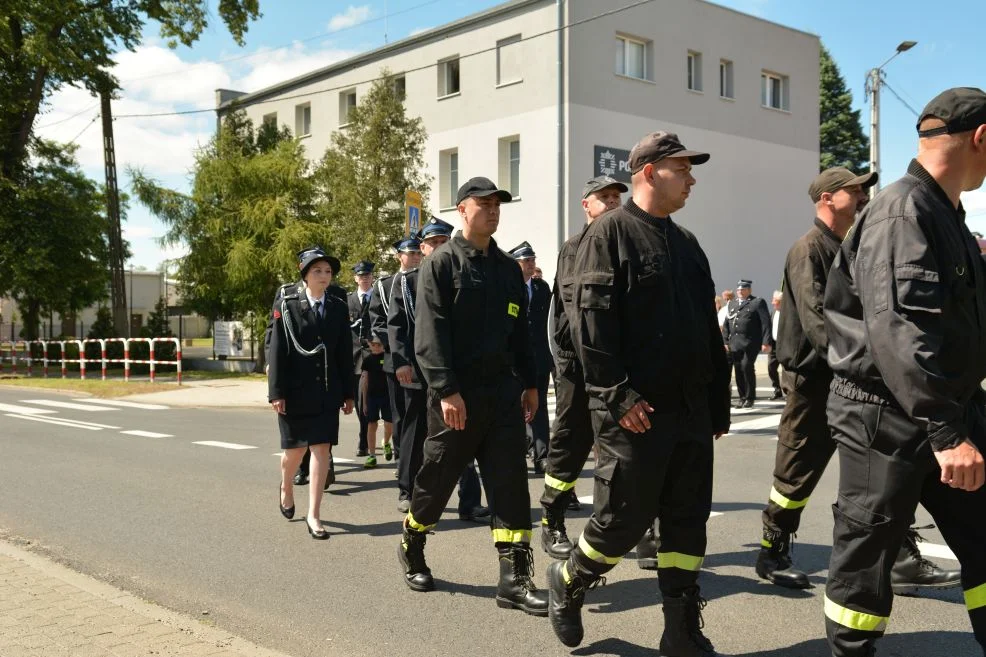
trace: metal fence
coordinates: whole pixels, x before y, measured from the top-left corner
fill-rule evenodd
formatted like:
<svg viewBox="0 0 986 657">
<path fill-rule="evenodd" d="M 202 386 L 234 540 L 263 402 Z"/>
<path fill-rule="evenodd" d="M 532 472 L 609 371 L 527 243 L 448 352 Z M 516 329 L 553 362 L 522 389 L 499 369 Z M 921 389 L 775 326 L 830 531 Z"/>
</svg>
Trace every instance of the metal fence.
<svg viewBox="0 0 986 657">
<path fill-rule="evenodd" d="M 17 374 L 20 366 L 28 376 L 34 376 L 34 366 L 41 364 L 44 379 L 48 378 L 50 366 L 54 363 L 60 367 L 60 378 L 68 378 L 70 366 L 77 366 L 81 379 L 87 379 L 87 365 L 99 363 L 102 381 L 106 379 L 108 363 L 120 363 L 124 364 L 124 381 L 130 381 L 132 364 L 149 364 L 150 381 L 154 383 L 157 366 L 175 366 L 177 381 L 181 385 L 182 371 L 182 352 L 181 341 L 176 338 L 119 338 L 72 340 L 4 340 L 0 337 L 0 373 L 6 372 L 8 365 L 12 373 Z M 176 350 L 175 360 L 155 359 L 156 345 L 173 344 Z M 131 358 L 131 345 L 148 343 L 149 358 Z M 122 343 L 123 358 L 109 358 L 107 348 L 114 343 Z M 98 345 L 99 356 L 86 358 L 88 345 Z"/>
</svg>

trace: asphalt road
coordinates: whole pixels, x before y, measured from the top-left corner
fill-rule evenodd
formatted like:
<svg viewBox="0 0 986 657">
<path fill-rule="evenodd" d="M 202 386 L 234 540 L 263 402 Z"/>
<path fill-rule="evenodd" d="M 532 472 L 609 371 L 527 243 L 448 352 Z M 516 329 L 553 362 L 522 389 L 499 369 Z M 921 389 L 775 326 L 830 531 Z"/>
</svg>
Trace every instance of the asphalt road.
<svg viewBox="0 0 986 657">
<path fill-rule="evenodd" d="M 547 620 L 495 607 L 496 559 L 488 528 L 458 521 L 453 500 L 427 547 L 427 558 L 438 582 L 438 592 L 413 593 L 404 586 L 396 559 L 400 523 L 392 463 L 367 472 L 354 463 L 337 465 L 339 482 L 323 503 L 322 516 L 333 537 L 324 542 L 310 540 L 303 521 L 307 500 L 305 489 L 297 489 L 297 520 L 286 522 L 277 511 L 278 449 L 274 416 L 268 411 L 248 410 L 113 407 L 46 392 L 0 388 L 0 534 L 18 539 L 72 567 L 165 606 L 195 616 L 258 643 L 296 656 L 555 655 L 656 656 L 662 622 L 655 576 L 628 559 L 611 572 L 608 585 L 590 593 L 584 613 L 586 637 L 582 646 L 569 652 L 554 638 Z M 827 657 L 821 605 L 832 527 L 829 505 L 834 498 L 838 471 L 834 461 L 809 506 L 795 546 L 796 563 L 810 572 L 816 588 L 806 592 L 785 591 L 757 579 L 753 569 L 760 530 L 760 513 L 770 486 L 778 403 L 733 418 L 737 432 L 718 442 L 714 515 L 709 522 L 709 548 L 701 583 L 709 604 L 704 613 L 706 632 L 722 655 L 750 657 Z M 920 598 L 898 598 L 880 657 L 970 656 L 977 654 L 959 589 Z M 344 417 L 337 457 L 354 458 L 356 419 Z M 531 474 L 532 519 L 539 520 L 537 501 L 544 482 Z M 586 509 L 569 517 L 570 534 L 576 538 L 590 512 Z M 543 586 L 548 557 L 536 549 L 536 581 Z M 592 495 L 591 462 L 576 488 L 582 496 Z M 102 407 L 101 411 L 45 405 L 50 401 Z M 937 531 L 928 531 L 929 543 L 943 544 Z M 242 449 L 198 443 L 206 441 L 234 444 Z M 918 523 L 925 524 L 928 514 L 919 509 Z"/>
</svg>

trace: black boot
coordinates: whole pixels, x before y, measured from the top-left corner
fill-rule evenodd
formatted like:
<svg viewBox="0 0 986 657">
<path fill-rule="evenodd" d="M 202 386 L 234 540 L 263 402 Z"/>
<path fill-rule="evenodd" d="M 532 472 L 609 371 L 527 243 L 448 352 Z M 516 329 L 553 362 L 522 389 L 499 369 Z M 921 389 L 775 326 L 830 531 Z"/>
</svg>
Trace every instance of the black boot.
<svg viewBox="0 0 986 657">
<path fill-rule="evenodd" d="M 584 633 L 580 612 L 584 602 L 585 591 L 606 583 L 604 578 L 598 578 L 588 581 L 574 571 L 569 582 L 565 582 L 565 568 L 570 567 L 568 562 L 557 561 L 550 564 L 547 571 L 547 577 L 549 593 L 549 602 L 548 613 L 553 630 L 558 638 L 565 646 L 576 647 L 581 643 Z"/>
<path fill-rule="evenodd" d="M 763 527 L 763 543 L 760 549 L 756 565 L 756 572 L 760 577 L 780 586 L 793 589 L 806 589 L 811 587 L 807 575 L 803 572 L 794 568 L 790 556 L 792 534 L 776 531 Z"/>
<path fill-rule="evenodd" d="M 961 570 L 944 570 L 922 556 L 916 542 L 924 540 L 918 533 L 916 528 L 909 528 L 891 573 L 891 583 L 894 594 L 905 596 L 915 596 L 921 590 L 933 590 L 944 589 L 961 586 Z M 933 528 L 934 525 L 922 528 Z"/>
<path fill-rule="evenodd" d="M 700 630 L 705 626 L 700 612 L 706 605 L 706 601 L 699 596 L 699 590 L 697 586 L 687 590 L 679 597 L 664 596 L 663 609 L 665 621 L 665 628 L 660 641 L 659 649 L 663 657 L 715 657 L 716 653 L 711 643 Z"/>
<path fill-rule="evenodd" d="M 555 559 L 567 560 L 574 547 L 567 535 L 563 512 L 543 507 L 544 519 L 541 528 L 541 542 L 543 550 L 551 557 Z"/>
<path fill-rule="evenodd" d="M 502 608 L 518 609 L 535 616 L 548 616 L 548 596 L 546 592 L 539 591 L 533 581 L 533 551 L 527 544 L 514 544 L 506 547 L 498 547 L 500 574 L 496 597 L 497 605 Z"/>
<path fill-rule="evenodd" d="M 425 561 L 424 548 L 426 541 L 426 534 L 409 528 L 405 525 L 403 529 L 402 540 L 399 546 L 398 555 L 402 570 L 403 578 L 408 587 L 415 591 L 422 592 L 433 591 L 435 587 L 431 572 Z"/>
<path fill-rule="evenodd" d="M 637 563 L 638 568 L 646 570 L 657 570 L 657 556 L 660 545 L 660 539 L 656 535 L 652 525 L 647 530 L 635 548 Z"/>
</svg>

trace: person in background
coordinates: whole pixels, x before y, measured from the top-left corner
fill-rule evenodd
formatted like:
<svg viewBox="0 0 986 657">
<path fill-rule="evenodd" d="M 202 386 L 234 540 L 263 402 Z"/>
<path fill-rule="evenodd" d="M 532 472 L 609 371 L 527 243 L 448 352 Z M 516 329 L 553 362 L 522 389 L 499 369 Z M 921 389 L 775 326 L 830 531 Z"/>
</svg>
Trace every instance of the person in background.
<svg viewBox="0 0 986 657">
<path fill-rule="evenodd" d="M 768 353 L 768 375 L 773 387 L 773 394 L 770 400 L 778 400 L 783 399 L 784 395 L 780 384 L 779 373 L 779 364 L 776 353 L 776 343 L 778 331 L 778 326 L 783 295 L 782 291 L 776 290 L 772 294 L 771 304 L 773 308 L 770 350 Z"/>
<path fill-rule="evenodd" d="M 771 321 L 765 300 L 752 294 L 752 280 L 741 279 L 737 286 L 737 299 L 731 302 L 729 315 L 723 329 L 723 335 L 729 348 L 730 356 L 735 371 L 736 383 L 739 399 L 734 408 L 752 408 L 757 396 L 755 365 L 757 356 L 761 351 L 769 353 L 771 338 Z"/>
<path fill-rule="evenodd" d="M 352 332 L 352 341 L 354 368 L 354 388 L 357 392 L 356 412 L 360 424 L 357 457 L 366 457 L 370 463 L 367 441 L 368 421 L 363 411 L 364 405 L 359 397 L 362 374 L 368 366 L 371 370 L 380 368 L 379 361 L 374 365 L 373 357 L 383 355 L 383 347 L 377 342 L 371 342 L 372 330 L 369 308 L 372 298 L 372 291 L 374 263 L 364 260 L 359 262 L 353 267 L 354 277 L 358 289 L 348 295 L 349 318 Z"/>
</svg>

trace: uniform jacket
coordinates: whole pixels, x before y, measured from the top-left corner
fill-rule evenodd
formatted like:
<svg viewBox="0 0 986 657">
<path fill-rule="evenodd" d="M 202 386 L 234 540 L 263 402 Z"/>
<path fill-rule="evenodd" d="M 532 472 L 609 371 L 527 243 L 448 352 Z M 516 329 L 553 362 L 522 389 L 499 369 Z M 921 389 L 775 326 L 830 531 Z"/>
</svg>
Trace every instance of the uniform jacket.
<svg viewBox="0 0 986 657">
<path fill-rule="evenodd" d="M 579 243 L 585 232 L 585 227 L 582 232 L 563 243 L 558 256 L 555 281 L 552 290 L 552 306 L 553 328 L 552 337 L 559 370 L 564 370 L 570 362 L 577 362 L 576 348 L 573 341 L 571 332 L 574 295 L 576 281 L 575 262 Z"/>
<path fill-rule="evenodd" d="M 748 351 L 761 346 L 771 344 L 771 335 L 772 323 L 767 305 L 764 299 L 751 295 L 745 300 L 733 299 L 730 303 L 730 309 L 726 322 L 723 327 L 723 336 L 731 351 L 736 352 Z"/>
<path fill-rule="evenodd" d="M 537 388 L 537 373 L 528 331 L 526 293 L 521 272 L 514 258 L 501 251 L 492 238 L 485 254 L 477 249 L 457 231 L 451 240 L 432 253 L 419 268 L 418 289 L 416 297 L 416 329 L 414 339 L 416 357 L 428 387 L 444 398 L 464 388 L 495 382 L 516 373 L 526 389 Z"/>
<path fill-rule="evenodd" d="M 269 315 L 268 322 L 265 331 L 264 347 L 265 351 L 265 360 L 269 365 L 270 357 L 270 347 L 271 335 L 274 323 L 273 310 L 284 295 L 285 293 L 289 293 L 295 291 L 299 285 L 304 286 L 304 281 L 297 281 L 297 282 L 286 284 L 279 287 L 275 295 L 274 303 L 274 307 Z M 328 294 L 344 302 L 347 300 L 347 293 L 345 289 L 332 282 L 327 289 Z"/>
<path fill-rule="evenodd" d="M 370 326 L 370 332 L 373 337 L 384 346 L 383 362 L 383 371 L 393 374 L 395 370 L 387 327 L 387 316 L 391 301 L 393 290 L 397 283 L 398 275 L 389 275 L 377 279 L 373 286 L 373 292 L 369 308 Z"/>
<path fill-rule="evenodd" d="M 829 271 L 841 244 L 841 239 L 825 224 L 816 217 L 813 227 L 792 246 L 787 255 L 784 270 L 784 307 L 779 319 L 778 334 L 776 338 L 776 356 L 786 370 L 806 375 L 817 372 L 826 374 L 830 373 L 826 359 L 828 347 L 828 338 L 825 332 L 823 306 Z"/>
<path fill-rule="evenodd" d="M 551 289 L 545 281 L 532 278 L 531 283 L 532 294 L 528 306 L 528 323 L 531 345 L 534 355 L 539 377 L 546 377 L 555 368 L 550 348 L 548 336 L 548 323 L 552 294 Z"/>
<path fill-rule="evenodd" d="M 635 404 L 644 399 L 658 411 L 677 411 L 703 397 L 695 406 L 708 407 L 714 431 L 725 431 L 729 424 L 729 370 L 714 307 L 715 291 L 707 258 L 694 236 L 668 218 L 660 219 L 643 212 L 631 199 L 622 207 L 606 213 L 588 226 L 578 248 L 575 265 L 577 279 L 572 330 L 590 399 L 603 404 L 617 422 Z"/>
<path fill-rule="evenodd" d="M 423 378 L 414 353 L 415 319 L 415 297 L 418 280 L 418 268 L 397 274 L 387 318 L 387 326 L 394 370 L 407 366 L 412 367 L 412 384 L 403 387 L 421 389 Z"/>
<path fill-rule="evenodd" d="M 986 272 L 976 241 L 966 227 L 964 209 L 956 209 L 933 177 L 915 159 L 904 177 L 881 191 L 867 207 L 840 249 L 830 272 L 824 303 L 826 329 L 829 337 L 828 363 L 836 376 L 832 391 L 845 397 L 898 405 L 929 438 L 935 450 L 949 449 L 970 437 L 981 450 L 986 449 L 986 425 L 982 381 L 986 376 Z"/>
<path fill-rule="evenodd" d="M 272 310 L 273 324 L 270 336 L 270 358 L 268 376 L 269 400 L 285 399 L 287 415 L 315 415 L 340 408 L 344 399 L 353 399 L 353 364 L 347 311 L 342 301 L 326 293 L 323 319 L 319 320 L 309 303 L 303 285 L 299 285 L 276 302 Z M 288 320 L 300 347 L 312 351 L 318 344 L 325 344 L 326 355 L 306 356 L 298 351 L 285 330 L 285 324 Z"/>
<path fill-rule="evenodd" d="M 348 294 L 348 313 L 352 334 L 352 344 L 354 367 L 356 375 L 365 369 L 373 371 L 375 362 L 368 346 L 368 342 L 371 336 L 372 329 L 369 310 L 369 306 L 372 301 L 372 292 L 370 302 L 364 305 L 361 300 L 361 294 L 358 290 Z"/>
</svg>

